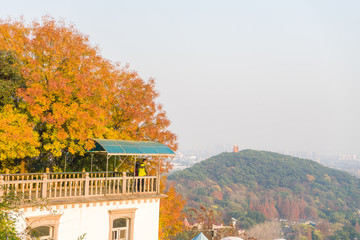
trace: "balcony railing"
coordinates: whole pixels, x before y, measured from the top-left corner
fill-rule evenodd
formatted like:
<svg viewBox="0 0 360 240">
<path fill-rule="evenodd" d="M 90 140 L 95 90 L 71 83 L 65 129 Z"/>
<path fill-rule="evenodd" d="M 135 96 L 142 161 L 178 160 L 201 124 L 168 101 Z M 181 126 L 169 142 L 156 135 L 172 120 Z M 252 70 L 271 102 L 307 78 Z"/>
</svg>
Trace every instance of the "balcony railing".
<svg viewBox="0 0 360 240">
<path fill-rule="evenodd" d="M 155 176 L 146 176 L 140 177 L 128 176 L 124 173 L 110 172 L 107 175 L 106 172 L 78 172 L 74 173 L 42 173 L 20 174 L 4 174 L 0 175 L 0 197 L 12 193 L 24 199 L 52 199 L 78 197 L 109 196 L 119 195 L 144 194 L 151 194 L 158 193 L 158 178 Z"/>
</svg>

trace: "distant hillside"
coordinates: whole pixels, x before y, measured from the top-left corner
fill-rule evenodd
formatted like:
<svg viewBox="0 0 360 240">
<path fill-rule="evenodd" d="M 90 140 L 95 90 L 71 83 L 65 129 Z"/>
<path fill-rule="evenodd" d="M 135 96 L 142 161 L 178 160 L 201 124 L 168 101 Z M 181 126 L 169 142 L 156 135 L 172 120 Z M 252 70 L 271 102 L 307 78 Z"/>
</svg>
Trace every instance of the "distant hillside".
<svg viewBox="0 0 360 240">
<path fill-rule="evenodd" d="M 177 190 L 187 198 L 189 207 L 195 207 L 201 204 L 219 209 L 226 216 L 235 216 L 244 220 L 243 224 L 249 226 L 255 222 L 248 222 L 255 216 L 261 218 L 260 213 L 269 218 L 283 217 L 290 220 L 309 219 L 326 219 L 332 222 L 350 223 L 355 226 L 354 213 L 356 208 L 360 210 L 360 180 L 345 172 L 325 167 L 313 161 L 265 151 L 244 150 L 238 153 L 221 153 L 182 171 L 173 173 L 168 179 L 176 183 Z"/>
</svg>

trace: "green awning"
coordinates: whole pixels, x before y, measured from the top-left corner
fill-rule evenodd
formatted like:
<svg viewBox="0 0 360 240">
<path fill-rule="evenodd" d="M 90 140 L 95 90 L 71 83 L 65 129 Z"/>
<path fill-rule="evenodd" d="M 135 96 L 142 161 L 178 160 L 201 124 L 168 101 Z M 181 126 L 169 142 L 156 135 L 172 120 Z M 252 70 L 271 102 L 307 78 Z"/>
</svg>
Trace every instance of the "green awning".
<svg viewBox="0 0 360 240">
<path fill-rule="evenodd" d="M 176 155 L 170 148 L 163 144 L 157 142 L 149 141 L 129 141 L 125 140 L 103 139 L 92 139 L 95 143 L 95 147 L 88 152 L 97 153 L 102 153 L 110 155 L 122 155 L 145 156 L 171 156 Z"/>
</svg>

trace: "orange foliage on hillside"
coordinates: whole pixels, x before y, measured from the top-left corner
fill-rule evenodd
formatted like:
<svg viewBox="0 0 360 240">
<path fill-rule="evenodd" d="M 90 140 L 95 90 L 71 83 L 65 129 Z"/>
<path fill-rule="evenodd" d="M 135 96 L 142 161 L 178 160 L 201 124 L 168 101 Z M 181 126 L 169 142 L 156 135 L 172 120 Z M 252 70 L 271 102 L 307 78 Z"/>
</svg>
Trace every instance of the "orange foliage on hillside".
<svg viewBox="0 0 360 240">
<path fill-rule="evenodd" d="M 284 198 L 278 197 L 276 204 L 274 200 L 265 198 L 265 200 L 261 202 L 258 200 L 251 199 L 249 204 L 249 208 L 253 211 L 257 211 L 263 213 L 267 219 L 274 219 L 280 217 L 290 220 L 298 221 L 300 219 L 306 219 L 306 207 L 307 205 L 302 195 L 302 199 L 294 199 Z M 309 217 L 315 217 L 317 213 L 308 213 Z"/>
</svg>

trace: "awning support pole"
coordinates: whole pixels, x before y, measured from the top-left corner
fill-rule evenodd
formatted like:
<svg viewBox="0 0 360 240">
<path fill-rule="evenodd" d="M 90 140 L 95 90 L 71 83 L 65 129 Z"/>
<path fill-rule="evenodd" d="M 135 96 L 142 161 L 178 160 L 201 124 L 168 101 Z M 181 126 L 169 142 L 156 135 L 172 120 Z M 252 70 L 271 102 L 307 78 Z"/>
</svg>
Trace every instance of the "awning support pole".
<svg viewBox="0 0 360 240">
<path fill-rule="evenodd" d="M 113 171 L 115 171 L 115 166 L 116 160 L 116 156 L 114 156 L 113 167 Z"/>
<path fill-rule="evenodd" d="M 160 161 L 161 161 L 159 157 L 158 158 L 158 170 L 157 179 L 158 177 L 157 186 L 157 192 L 159 195 L 160 191 L 160 180 L 161 182 L 160 175 Z"/>
<path fill-rule="evenodd" d="M 135 181 L 135 176 L 136 172 L 135 174 L 136 168 L 137 155 L 136 157 L 135 155 L 134 160 L 134 166 L 133 177 L 132 192 L 134 195 Z"/>
<path fill-rule="evenodd" d="M 93 162 L 94 154 L 91 154 L 91 167 L 90 172 L 93 172 Z"/>
<path fill-rule="evenodd" d="M 107 158 L 106 171 L 105 187 L 106 188 L 105 191 L 105 195 L 107 195 L 108 185 L 108 166 L 109 158 L 112 156 L 107 154 Z"/>
</svg>

